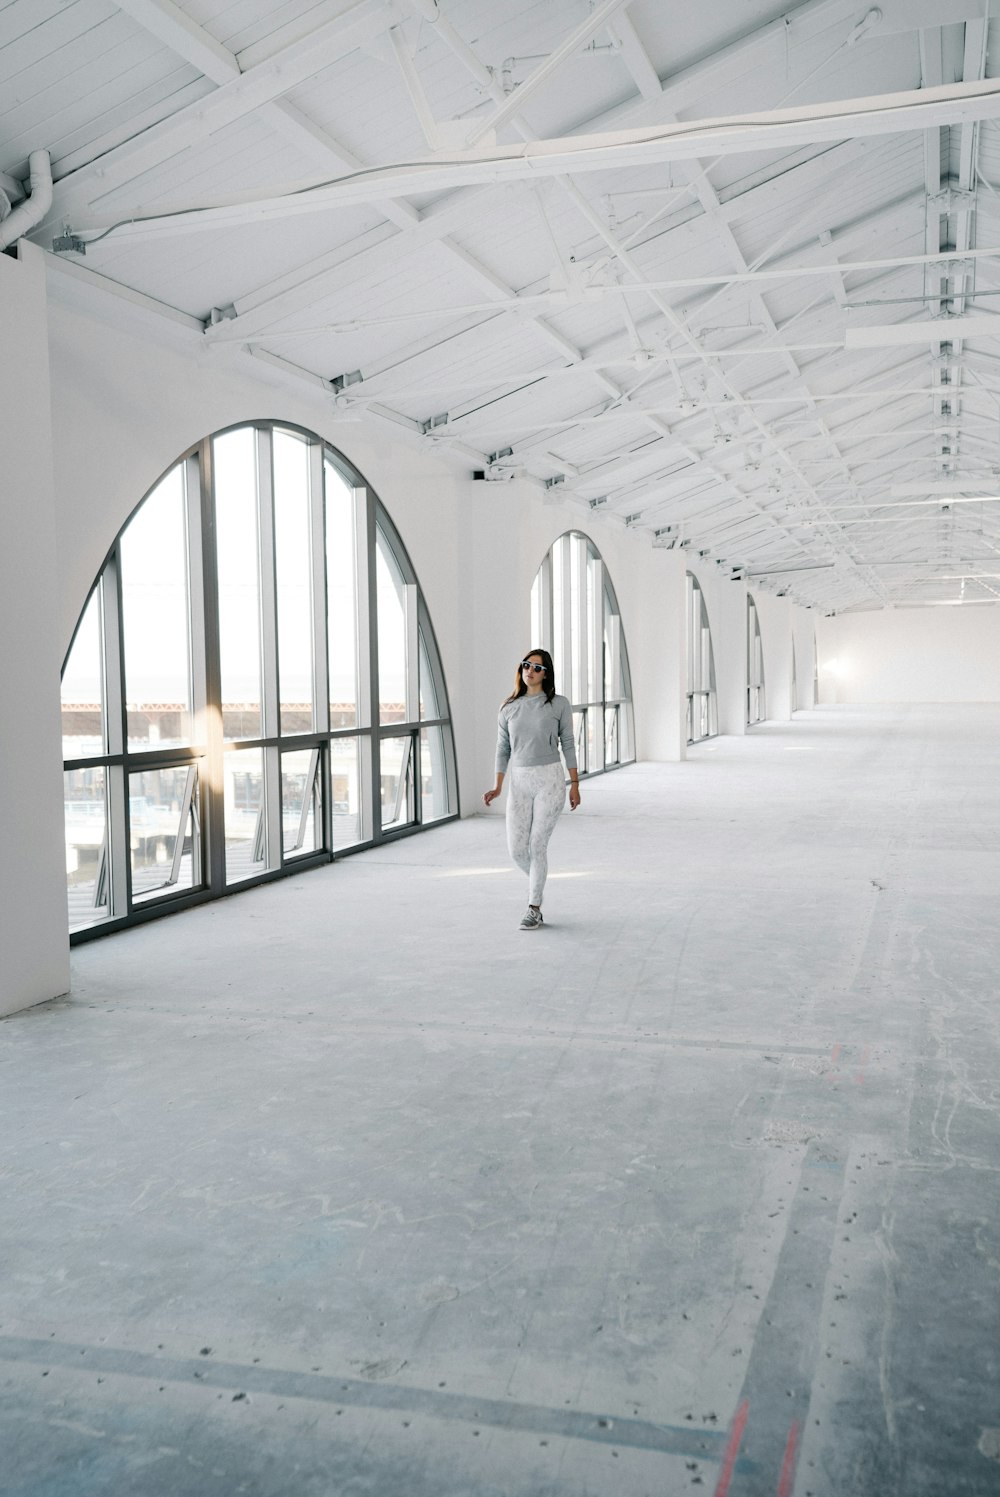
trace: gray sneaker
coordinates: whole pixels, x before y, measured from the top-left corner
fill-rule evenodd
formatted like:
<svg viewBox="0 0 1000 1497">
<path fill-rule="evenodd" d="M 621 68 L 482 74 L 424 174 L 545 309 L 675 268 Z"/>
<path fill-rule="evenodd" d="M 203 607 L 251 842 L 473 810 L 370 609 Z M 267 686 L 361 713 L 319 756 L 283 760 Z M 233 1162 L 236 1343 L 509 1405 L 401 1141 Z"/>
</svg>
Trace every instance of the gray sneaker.
<svg viewBox="0 0 1000 1497">
<path fill-rule="evenodd" d="M 523 930 L 534 930 L 540 927 L 544 923 L 542 915 L 540 910 L 536 910 L 529 906 L 521 920 L 519 929 Z"/>
</svg>

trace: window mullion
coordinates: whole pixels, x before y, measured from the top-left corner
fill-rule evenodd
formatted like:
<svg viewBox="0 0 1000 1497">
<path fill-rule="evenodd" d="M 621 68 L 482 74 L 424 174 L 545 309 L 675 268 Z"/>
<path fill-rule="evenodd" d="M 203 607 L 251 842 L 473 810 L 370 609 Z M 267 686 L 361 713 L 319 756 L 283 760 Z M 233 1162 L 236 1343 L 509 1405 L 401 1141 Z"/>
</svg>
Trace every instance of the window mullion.
<svg viewBox="0 0 1000 1497">
<path fill-rule="evenodd" d="M 258 542 L 261 608 L 262 696 L 263 738 L 274 739 L 280 732 L 277 642 L 277 595 L 275 553 L 274 494 L 271 461 L 271 434 L 269 429 L 258 429 L 257 437 Z"/>
<path fill-rule="evenodd" d="M 105 570 L 104 601 L 106 683 L 108 704 L 106 716 L 109 752 L 126 754 L 128 738 L 121 562 L 121 544 L 115 546 Z M 111 912 L 113 918 L 126 916 L 131 908 L 130 824 L 127 764 L 108 768 L 108 826 L 111 872 Z"/>
<path fill-rule="evenodd" d="M 211 441 L 203 442 L 199 455 L 188 458 L 187 467 L 192 678 L 196 719 L 201 725 L 194 737 L 207 748 L 197 786 L 201 809 L 202 845 L 205 882 L 210 889 L 221 892 L 226 882 L 224 809 L 223 736 L 217 546 Z M 183 842 L 183 826 L 177 842 Z"/>
<path fill-rule="evenodd" d="M 276 554 L 271 430 L 263 427 L 256 432 L 257 448 L 258 555 L 260 587 L 261 651 L 261 707 L 264 738 L 272 741 L 264 752 L 264 792 L 267 864 L 268 869 L 280 868 L 282 864 L 281 754 L 276 743 L 280 730 L 280 693 L 278 673 Z"/>
<path fill-rule="evenodd" d="M 321 442 L 311 442 L 309 449 L 309 484 L 313 657 L 313 726 L 316 731 L 326 732 L 330 725 L 330 698 L 327 641 L 327 588 L 324 490 L 324 452 Z"/>
<path fill-rule="evenodd" d="M 361 675 L 367 686 L 368 724 L 374 727 L 379 701 L 379 675 L 376 562 L 376 525 L 375 504 L 369 491 L 365 488 L 363 507 L 358 526 L 359 535 L 364 537 L 363 556 L 359 557 L 359 614 L 363 592 L 366 605 L 364 615 L 368 642 L 367 673 L 363 656 L 361 663 Z M 370 735 L 370 774 L 367 785 L 369 823 L 373 840 L 381 840 L 381 753 L 379 732 L 373 730 Z"/>
<path fill-rule="evenodd" d="M 405 691 L 405 710 L 407 722 L 417 722 L 420 718 L 419 689 L 419 635 L 418 612 L 418 589 L 413 583 L 404 583 L 403 592 L 405 635 L 405 656 L 406 668 Z"/>
</svg>

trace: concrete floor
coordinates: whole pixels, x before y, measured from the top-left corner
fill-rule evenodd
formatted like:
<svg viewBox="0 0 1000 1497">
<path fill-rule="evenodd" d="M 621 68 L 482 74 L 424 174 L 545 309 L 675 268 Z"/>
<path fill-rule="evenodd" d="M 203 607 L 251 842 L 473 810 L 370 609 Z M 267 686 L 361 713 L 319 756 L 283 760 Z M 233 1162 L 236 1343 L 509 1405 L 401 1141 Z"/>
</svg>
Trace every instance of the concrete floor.
<svg viewBox="0 0 1000 1497">
<path fill-rule="evenodd" d="M 3 1494 L 304 1497 L 660 1497 L 700 1490 L 726 1497 L 959 1497 L 1000 1492 L 1000 1032 L 999 1023 L 1000 707 L 823 710 L 694 749 L 687 765 L 643 765 L 585 784 L 583 809 L 556 829 L 544 931 L 519 934 L 524 881 L 506 866 L 502 823 L 479 817 L 76 950 L 73 996 L 0 1025 L 0 1490 Z"/>
</svg>

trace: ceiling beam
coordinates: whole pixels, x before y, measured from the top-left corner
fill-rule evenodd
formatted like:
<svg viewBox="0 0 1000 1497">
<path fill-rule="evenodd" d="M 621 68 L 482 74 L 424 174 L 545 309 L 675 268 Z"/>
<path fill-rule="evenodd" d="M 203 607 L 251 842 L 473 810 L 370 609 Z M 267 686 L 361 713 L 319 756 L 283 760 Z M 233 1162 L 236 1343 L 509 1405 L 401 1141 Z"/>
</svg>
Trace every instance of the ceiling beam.
<svg viewBox="0 0 1000 1497">
<path fill-rule="evenodd" d="M 714 119 L 586 137 L 577 136 L 459 152 L 448 162 L 433 158 L 353 172 L 329 185 L 301 185 L 291 193 L 245 195 L 213 205 L 181 202 L 117 226 L 118 238 L 141 239 L 282 219 L 413 194 L 447 191 L 458 187 L 651 166 L 712 154 L 722 156 L 802 144 L 923 129 L 931 124 L 1000 118 L 1000 79 L 996 79 L 813 106 Z M 197 106 L 199 115 L 213 114 L 216 130 L 234 110 L 246 113 L 294 85 L 281 68 L 237 97 L 232 93 L 254 77 L 253 73 L 225 86 Z M 80 233 L 102 232 L 112 225 L 93 212 L 74 216 L 73 229 Z M 307 75 L 322 68 L 314 60 L 299 67 Z M 156 154 L 158 146 L 148 145 L 145 155 Z M 272 64 L 261 64 L 254 72 L 270 69 Z M 65 200 L 58 213 L 65 218 Z"/>
<path fill-rule="evenodd" d="M 219 130 L 271 103 L 385 29 L 385 12 L 380 0 L 352 0 L 339 14 L 307 36 L 292 43 L 267 60 L 230 79 L 208 95 L 184 107 L 56 183 L 52 208 L 41 228 L 45 228 L 90 207 L 110 191 L 200 143 Z"/>
<path fill-rule="evenodd" d="M 243 75 L 238 59 L 171 0 L 115 0 L 119 8 L 213 82 L 221 86 Z M 364 163 L 296 107 L 283 99 L 277 99 L 261 107 L 260 116 L 300 150 L 306 158 L 328 168 L 361 169 Z M 387 201 L 377 205 L 387 218 L 402 228 L 420 219 L 417 211 L 408 203 Z"/>
<path fill-rule="evenodd" d="M 602 0 L 601 4 L 596 4 L 582 23 L 521 83 L 486 117 L 476 121 L 468 142 L 470 147 L 487 136 L 495 136 L 498 131 L 520 112 L 523 106 L 569 58 L 579 52 L 605 24 L 624 8 L 628 0 Z"/>
</svg>

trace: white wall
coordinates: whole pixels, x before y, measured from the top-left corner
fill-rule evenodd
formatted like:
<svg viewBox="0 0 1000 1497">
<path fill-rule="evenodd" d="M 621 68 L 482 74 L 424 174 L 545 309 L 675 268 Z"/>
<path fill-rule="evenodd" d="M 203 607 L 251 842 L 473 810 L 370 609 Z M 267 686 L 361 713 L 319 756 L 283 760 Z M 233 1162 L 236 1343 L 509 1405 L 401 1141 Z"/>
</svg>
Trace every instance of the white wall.
<svg viewBox="0 0 1000 1497">
<path fill-rule="evenodd" d="M 793 709 L 792 690 L 792 606 L 790 598 L 773 596 L 756 587 L 751 591 L 757 611 L 763 651 L 765 711 L 767 721 L 790 721 Z"/>
<path fill-rule="evenodd" d="M 820 701 L 828 704 L 964 702 L 1000 701 L 1000 608 L 989 605 L 888 609 L 818 619 Z"/>
<path fill-rule="evenodd" d="M 568 529 L 583 529 L 603 556 L 618 598 L 633 675 L 638 756 L 673 760 L 683 755 L 684 721 L 683 565 L 670 553 L 652 549 L 649 538 L 610 520 L 596 523 L 571 500 L 543 502 L 536 486 L 525 482 L 484 483 L 381 426 L 335 420 L 328 395 L 302 388 L 266 388 L 228 356 L 201 349 L 184 333 L 175 346 L 164 346 L 60 304 L 51 308 L 56 489 L 59 504 L 60 634 L 65 649 L 89 589 L 112 542 L 136 505 L 183 452 L 214 430 L 253 418 L 283 420 L 310 428 L 328 440 L 355 464 L 386 506 L 410 554 L 438 639 L 452 706 L 463 814 L 475 813 L 492 774 L 497 706 L 510 688 L 515 665 L 529 644 L 530 584 L 553 541 Z"/>
<path fill-rule="evenodd" d="M 791 612 L 791 623 L 795 665 L 796 669 L 794 710 L 813 708 L 816 704 L 815 681 L 815 660 L 817 615 L 813 610 L 793 605 Z"/>
<path fill-rule="evenodd" d="M 190 328 L 148 324 L 148 315 L 52 273 L 45 308 L 44 255 L 30 247 L 23 262 L 0 256 L 0 294 L 6 306 L 2 405 L 10 427 L 4 449 L 2 601 L 6 640 L 0 685 L 19 713 L 5 716 L 2 741 L 7 779 L 0 850 L 0 903 L 10 929 L 5 935 L 7 985 L 0 1011 L 52 996 L 68 987 L 59 747 L 58 670 L 92 582 L 129 514 L 177 459 L 213 431 L 252 419 L 285 421 L 314 430 L 346 455 L 385 504 L 411 556 L 437 634 L 452 707 L 463 815 L 480 810 L 482 790 L 492 781 L 496 712 L 529 640 L 530 585 L 553 540 L 571 528 L 585 531 L 602 555 L 617 595 L 632 669 L 637 758 L 676 760 L 685 757 L 685 568 L 692 567 L 702 584 L 713 637 L 722 733 L 745 731 L 745 586 L 685 551 L 665 552 L 609 516 L 601 520 L 568 498 L 542 498 L 534 484 L 485 484 L 387 425 L 339 422 L 325 390 L 295 380 L 280 388 L 255 378 L 254 365 L 231 350 L 208 350 Z M 792 610 L 786 601 L 760 595 L 770 712 L 789 709 Z"/>
<path fill-rule="evenodd" d="M 61 662 L 60 635 L 54 612 L 57 588 L 44 261 L 42 251 L 23 243 L 18 259 L 0 253 L 0 325 L 3 329 L 3 357 L 0 361 L 0 398 L 2 485 L 0 489 L 0 612 L 3 646 L 0 656 L 0 763 L 3 767 L 3 792 L 0 798 L 0 1016 L 64 993 L 69 985 L 65 857 L 62 826 L 62 786 L 59 678 Z"/>
</svg>

